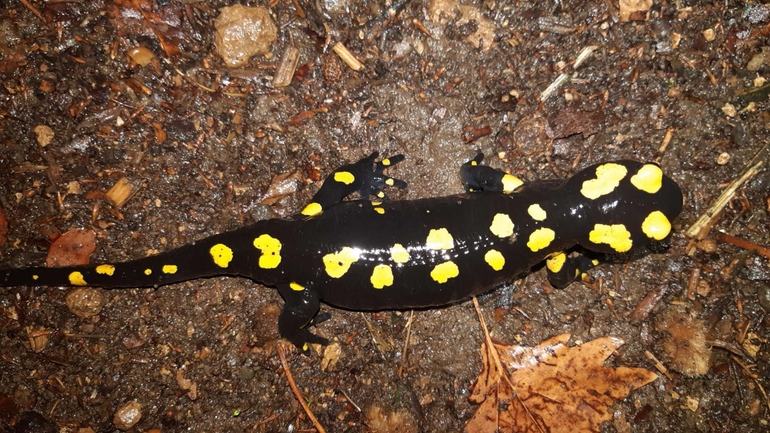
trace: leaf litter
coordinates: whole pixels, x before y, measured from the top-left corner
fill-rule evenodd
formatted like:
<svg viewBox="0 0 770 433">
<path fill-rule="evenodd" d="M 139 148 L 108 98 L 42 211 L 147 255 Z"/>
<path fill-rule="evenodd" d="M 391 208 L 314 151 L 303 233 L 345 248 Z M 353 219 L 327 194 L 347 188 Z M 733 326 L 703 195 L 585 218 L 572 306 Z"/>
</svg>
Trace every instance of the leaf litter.
<svg viewBox="0 0 770 433">
<path fill-rule="evenodd" d="M 617 401 L 626 397 L 630 392 L 656 380 L 658 375 L 644 368 L 608 367 L 603 363 L 625 342 L 618 338 L 606 336 L 572 347 L 566 346 L 571 334 L 561 334 L 532 347 L 492 342 L 481 318 L 487 339 L 481 345 L 482 369 L 469 400 L 480 405 L 464 429 L 466 433 L 507 432 L 557 433 L 562 432 L 599 432 L 600 424 L 612 418 L 611 406 Z"/>
</svg>

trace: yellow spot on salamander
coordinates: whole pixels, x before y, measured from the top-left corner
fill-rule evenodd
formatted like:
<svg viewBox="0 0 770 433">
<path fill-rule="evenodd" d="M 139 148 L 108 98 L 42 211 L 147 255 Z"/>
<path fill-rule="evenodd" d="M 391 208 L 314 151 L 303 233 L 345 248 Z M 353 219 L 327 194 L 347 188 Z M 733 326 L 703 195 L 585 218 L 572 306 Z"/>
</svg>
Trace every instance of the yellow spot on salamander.
<svg viewBox="0 0 770 433">
<path fill-rule="evenodd" d="M 87 284 L 82 273 L 77 271 L 75 271 L 70 273 L 68 277 L 70 284 L 78 286 L 83 286 L 87 285 Z"/>
<path fill-rule="evenodd" d="M 95 270 L 98 274 L 104 275 L 113 276 L 115 270 L 115 266 L 113 265 L 107 264 L 103 264 L 96 267 Z"/>
<path fill-rule="evenodd" d="M 641 226 L 642 230 L 649 238 L 660 241 L 666 238 L 671 231 L 671 224 L 667 217 L 661 211 L 653 211 L 646 217 Z"/>
<path fill-rule="evenodd" d="M 499 213 L 494 216 L 492 223 L 490 227 L 490 231 L 495 235 L 501 238 L 505 238 L 509 237 L 513 235 L 514 225 L 508 214 Z"/>
<path fill-rule="evenodd" d="M 391 162 L 389 158 L 385 158 L 381 160 L 381 164 L 384 166 L 390 166 L 391 164 Z"/>
<path fill-rule="evenodd" d="M 144 270 L 144 274 L 147 276 L 148 276 L 152 274 L 152 270 L 148 268 Z"/>
<path fill-rule="evenodd" d="M 551 242 L 555 239 L 555 233 L 552 229 L 546 228 L 539 228 L 532 233 L 529 238 L 527 245 L 531 251 L 536 252 L 545 248 L 549 246 Z"/>
<path fill-rule="evenodd" d="M 232 249 L 221 243 L 215 245 L 210 248 L 210 254 L 213 260 L 216 265 L 222 268 L 227 268 L 229 264 L 233 258 L 233 253 Z"/>
<path fill-rule="evenodd" d="M 387 180 L 386 178 L 385 184 L 389 186 L 393 186 L 394 184 L 394 180 L 392 178 L 388 178 Z"/>
<path fill-rule="evenodd" d="M 162 272 L 165 274 L 174 274 L 178 271 L 178 267 L 175 265 L 164 265 L 162 268 Z"/>
<path fill-rule="evenodd" d="M 593 200 L 602 196 L 610 193 L 618 187 L 620 182 L 627 175 L 627 168 L 622 165 L 614 163 L 608 163 L 600 165 L 596 169 L 596 178 L 584 181 L 580 191 L 582 195 L 589 199 Z"/>
<path fill-rule="evenodd" d="M 472 166 L 477 166 L 478 164 L 478 162 L 476 161 L 471 161 L 470 164 Z"/>
<path fill-rule="evenodd" d="M 350 247 L 343 247 L 339 252 L 327 254 L 323 257 L 323 261 L 326 273 L 333 278 L 340 278 L 348 271 L 351 265 L 359 260 L 359 251 L 356 250 Z"/>
<path fill-rule="evenodd" d="M 377 197 L 382 199 L 383 198 L 385 197 L 385 194 L 381 191 L 376 194 Z"/>
<path fill-rule="evenodd" d="M 385 212 L 384 208 L 380 207 L 374 207 L 373 210 L 379 214 L 384 214 Z"/>
<path fill-rule="evenodd" d="M 633 244 L 630 233 L 623 224 L 606 225 L 604 224 L 595 224 L 594 228 L 589 234 L 589 240 L 596 244 L 608 244 L 614 251 L 622 253 L 630 250 Z"/>
<path fill-rule="evenodd" d="M 446 250 L 454 248 L 454 242 L 453 238 L 449 232 L 446 228 L 442 228 L 438 229 L 431 229 L 427 237 L 426 242 L 426 248 L 433 250 Z"/>
<path fill-rule="evenodd" d="M 259 249 L 262 253 L 259 258 L 259 267 L 263 269 L 274 269 L 280 264 L 281 260 L 280 252 L 283 244 L 277 239 L 267 234 L 263 234 L 253 240 L 253 244 L 255 248 Z"/>
<path fill-rule="evenodd" d="M 372 284 L 375 289 L 381 289 L 385 287 L 393 285 L 393 279 L 394 279 L 391 267 L 387 265 L 381 264 L 374 267 L 370 280 Z"/>
<path fill-rule="evenodd" d="M 561 271 L 566 261 L 566 254 L 562 252 L 558 252 L 550 255 L 546 261 L 546 265 L 547 269 L 553 273 L 557 273 Z"/>
<path fill-rule="evenodd" d="M 501 181 L 503 185 L 503 192 L 506 194 L 510 194 L 524 183 L 522 180 L 517 177 L 510 174 L 505 174 Z"/>
<path fill-rule="evenodd" d="M 390 248 L 391 257 L 395 263 L 401 264 L 409 262 L 410 257 L 408 251 L 400 244 L 396 243 Z"/>
<path fill-rule="evenodd" d="M 663 174 L 661 169 L 657 166 L 653 164 L 644 164 L 635 175 L 630 178 L 630 182 L 639 190 L 652 194 L 657 192 L 661 187 Z"/>
<path fill-rule="evenodd" d="M 333 179 L 337 182 L 339 182 L 344 184 L 349 185 L 355 181 L 355 177 L 352 173 L 345 171 L 341 171 L 334 173 Z"/>
<path fill-rule="evenodd" d="M 545 210 L 538 204 L 533 204 L 528 207 L 527 213 L 535 220 L 538 221 L 543 221 L 547 218 L 547 214 Z"/>
<path fill-rule="evenodd" d="M 297 291 L 301 291 L 305 290 L 305 287 L 295 282 L 291 282 L 289 285 L 292 290 Z"/>
<path fill-rule="evenodd" d="M 382 204 L 382 202 L 380 201 L 372 201 L 371 204 L 373 206 L 378 206 Z"/>
<path fill-rule="evenodd" d="M 322 211 L 322 206 L 318 203 L 314 202 L 310 202 L 301 212 L 301 214 L 307 216 L 314 216 L 320 214 Z"/>
<path fill-rule="evenodd" d="M 34 280 L 38 280 L 39 278 L 39 276 L 37 275 L 32 275 L 32 279 Z"/>
<path fill-rule="evenodd" d="M 442 284 L 448 281 L 449 279 L 457 277 L 459 274 L 459 269 L 455 263 L 451 261 L 446 261 L 435 266 L 430 273 L 431 278 L 438 283 Z"/>
<path fill-rule="evenodd" d="M 503 255 L 498 250 L 491 249 L 485 254 L 484 258 L 487 264 L 489 264 L 495 271 L 499 271 L 503 269 L 505 263 L 505 259 Z"/>
</svg>

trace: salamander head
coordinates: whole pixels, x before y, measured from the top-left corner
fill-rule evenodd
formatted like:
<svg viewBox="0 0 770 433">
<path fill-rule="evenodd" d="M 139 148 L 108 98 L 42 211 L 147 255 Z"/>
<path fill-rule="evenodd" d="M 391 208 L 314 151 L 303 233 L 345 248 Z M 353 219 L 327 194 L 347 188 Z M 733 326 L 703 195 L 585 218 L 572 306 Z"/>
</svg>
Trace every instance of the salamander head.
<svg viewBox="0 0 770 433">
<path fill-rule="evenodd" d="M 584 237 L 579 241 L 580 245 L 590 250 L 605 253 L 626 253 L 630 251 L 667 238 L 671 232 L 673 220 L 679 215 L 682 209 L 683 197 L 681 189 L 672 179 L 665 175 L 657 164 L 625 160 L 597 164 L 583 170 L 570 179 L 565 187 L 569 194 L 583 201 L 588 213 L 588 223 Z"/>
</svg>

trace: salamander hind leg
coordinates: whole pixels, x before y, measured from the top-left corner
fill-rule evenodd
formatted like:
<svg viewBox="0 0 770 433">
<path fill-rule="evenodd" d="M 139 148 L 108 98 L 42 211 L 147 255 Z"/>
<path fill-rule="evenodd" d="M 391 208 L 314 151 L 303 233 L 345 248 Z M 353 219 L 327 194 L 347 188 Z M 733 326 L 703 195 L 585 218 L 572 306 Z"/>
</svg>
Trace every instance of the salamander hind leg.
<svg viewBox="0 0 770 433">
<path fill-rule="evenodd" d="M 302 214 L 308 216 L 318 215 L 328 208 L 339 203 L 347 196 L 355 192 L 359 193 L 363 199 L 373 195 L 382 200 L 386 196 L 381 190 L 386 186 L 405 188 L 408 184 L 401 180 L 390 177 L 384 174 L 385 169 L 404 160 L 404 156 L 400 154 L 377 161 L 380 152 L 373 153 L 353 164 L 345 165 L 337 169 L 326 178 L 322 186 L 307 206 L 302 210 Z"/>
<path fill-rule="evenodd" d="M 546 267 L 549 281 L 551 285 L 557 288 L 563 288 L 581 277 L 583 274 L 603 261 L 599 258 L 594 258 L 581 254 L 573 256 L 569 256 L 563 252 L 558 252 L 550 255 L 546 261 Z"/>
<path fill-rule="evenodd" d="M 295 283 L 279 285 L 278 289 L 285 301 L 283 308 L 279 317 L 278 325 L 280 334 L 304 353 L 308 352 L 310 343 L 325 345 L 329 343 L 328 339 L 313 334 L 308 328 L 326 320 L 331 316 L 327 314 L 321 314 L 316 317 L 320 304 L 317 294 L 313 291 Z"/>
<path fill-rule="evenodd" d="M 483 158 L 483 153 L 478 153 L 473 159 L 465 163 L 461 168 L 461 178 L 467 192 L 476 192 L 480 191 L 491 192 L 498 192 L 506 194 L 511 193 L 524 183 L 522 180 L 506 172 L 487 166 L 480 165 Z"/>
</svg>

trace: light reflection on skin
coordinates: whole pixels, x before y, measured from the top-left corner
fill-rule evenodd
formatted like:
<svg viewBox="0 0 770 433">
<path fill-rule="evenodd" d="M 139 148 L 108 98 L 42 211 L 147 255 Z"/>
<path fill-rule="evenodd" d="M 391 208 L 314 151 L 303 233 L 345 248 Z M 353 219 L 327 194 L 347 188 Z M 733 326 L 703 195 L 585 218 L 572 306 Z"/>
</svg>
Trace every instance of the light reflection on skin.
<svg viewBox="0 0 770 433">
<path fill-rule="evenodd" d="M 455 259 L 472 253 L 481 249 L 485 249 L 494 244 L 495 239 L 493 239 L 489 236 L 478 236 L 471 240 L 459 239 L 454 239 L 455 246 L 451 249 L 439 250 L 432 249 L 423 244 L 406 245 L 405 248 L 409 255 L 409 260 L 404 263 L 395 263 L 392 259 L 390 247 L 386 248 L 375 248 L 365 249 L 358 247 L 352 247 L 354 256 L 357 260 L 377 264 L 391 264 L 397 267 L 426 265 Z"/>
</svg>

